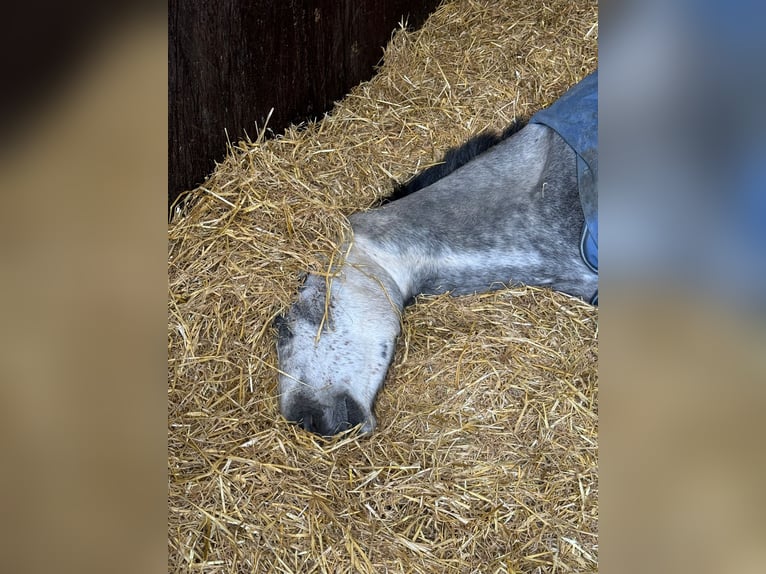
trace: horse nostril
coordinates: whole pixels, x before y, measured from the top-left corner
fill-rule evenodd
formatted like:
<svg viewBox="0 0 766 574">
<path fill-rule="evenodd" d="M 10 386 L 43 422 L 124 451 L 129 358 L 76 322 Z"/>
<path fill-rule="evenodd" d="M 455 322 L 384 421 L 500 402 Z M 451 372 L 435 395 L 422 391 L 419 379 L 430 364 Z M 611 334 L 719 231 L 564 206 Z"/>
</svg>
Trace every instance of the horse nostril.
<svg viewBox="0 0 766 574">
<path fill-rule="evenodd" d="M 296 422 L 305 430 L 312 432 L 316 432 L 313 421 L 313 416 L 307 413 Z"/>
<path fill-rule="evenodd" d="M 312 433 L 321 434 L 322 428 L 322 422 L 324 407 L 308 396 L 301 394 L 292 397 L 289 401 L 283 405 L 283 415 L 289 421 Z"/>
<path fill-rule="evenodd" d="M 366 421 L 367 417 L 365 412 L 355 400 L 345 393 L 339 400 L 342 405 L 342 410 L 345 414 L 346 421 L 344 421 L 347 426 L 344 430 L 351 428 Z"/>
<path fill-rule="evenodd" d="M 334 434 L 346 431 L 360 425 L 360 432 L 364 434 L 371 433 L 375 426 L 375 419 L 373 415 L 358 402 L 348 394 L 344 393 L 337 397 L 334 412 L 335 429 Z"/>
</svg>

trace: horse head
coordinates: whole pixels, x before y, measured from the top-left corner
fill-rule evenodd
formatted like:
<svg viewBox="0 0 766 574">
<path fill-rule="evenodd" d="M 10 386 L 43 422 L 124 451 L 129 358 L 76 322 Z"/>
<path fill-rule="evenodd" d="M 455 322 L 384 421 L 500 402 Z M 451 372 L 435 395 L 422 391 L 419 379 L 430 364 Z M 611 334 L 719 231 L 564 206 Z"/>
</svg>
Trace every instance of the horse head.
<svg viewBox="0 0 766 574">
<path fill-rule="evenodd" d="M 372 408 L 378 391 L 382 385 L 393 356 L 395 340 L 399 333 L 401 305 L 396 286 L 370 262 L 345 263 L 336 274 L 325 276 L 310 274 L 302 287 L 295 302 L 284 315 L 277 318 L 280 410 L 285 418 L 316 434 L 331 436 L 359 425 L 362 433 L 371 433 L 377 424 Z"/>
</svg>

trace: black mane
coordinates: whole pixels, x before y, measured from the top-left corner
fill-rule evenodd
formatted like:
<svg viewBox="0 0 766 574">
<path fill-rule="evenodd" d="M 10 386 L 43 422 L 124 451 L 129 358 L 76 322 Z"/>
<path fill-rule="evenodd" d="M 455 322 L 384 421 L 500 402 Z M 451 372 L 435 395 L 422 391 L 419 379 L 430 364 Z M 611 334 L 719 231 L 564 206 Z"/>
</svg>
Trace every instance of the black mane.
<svg viewBox="0 0 766 574">
<path fill-rule="evenodd" d="M 448 149 L 440 163 L 430 167 L 403 183 L 397 183 L 392 194 L 384 200 L 384 203 L 392 202 L 426 187 L 443 178 L 464 165 L 485 151 L 516 133 L 525 126 L 527 122 L 515 121 L 501 132 L 483 132 L 472 137 L 463 144 L 457 147 Z"/>
</svg>

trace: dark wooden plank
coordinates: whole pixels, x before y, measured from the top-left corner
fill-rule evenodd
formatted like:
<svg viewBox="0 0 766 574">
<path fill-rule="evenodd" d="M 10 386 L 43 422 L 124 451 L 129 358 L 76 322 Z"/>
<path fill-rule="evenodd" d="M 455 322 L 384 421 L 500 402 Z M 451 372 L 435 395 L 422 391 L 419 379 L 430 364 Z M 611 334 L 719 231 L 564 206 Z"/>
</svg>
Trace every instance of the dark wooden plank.
<svg viewBox="0 0 766 574">
<path fill-rule="evenodd" d="M 262 126 L 270 109 L 275 108 L 268 126 L 277 133 L 291 123 L 322 115 L 355 84 L 371 77 L 392 32 L 404 16 L 413 27 L 419 26 L 440 0 L 215 0 L 169 0 L 169 203 L 180 193 L 200 184 L 226 152 L 226 131 L 233 142 L 240 139 L 245 131 L 254 137 L 256 122 Z"/>
</svg>

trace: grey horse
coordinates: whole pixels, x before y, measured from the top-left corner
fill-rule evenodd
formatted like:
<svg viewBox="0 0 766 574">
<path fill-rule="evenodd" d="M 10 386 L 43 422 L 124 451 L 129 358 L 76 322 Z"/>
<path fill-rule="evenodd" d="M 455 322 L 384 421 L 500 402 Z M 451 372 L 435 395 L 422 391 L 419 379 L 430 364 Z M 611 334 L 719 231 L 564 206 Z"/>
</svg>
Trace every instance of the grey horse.
<svg viewBox="0 0 766 574">
<path fill-rule="evenodd" d="M 391 363 L 404 307 L 419 294 L 472 294 L 498 289 L 512 283 L 545 286 L 592 302 L 599 286 L 597 270 L 582 253 L 587 234 L 587 207 L 580 190 L 584 178 L 595 188 L 595 173 L 582 173 L 594 165 L 594 156 L 575 151 L 565 130 L 557 130 L 554 122 L 537 122 L 535 115 L 527 124 L 495 136 L 486 134 L 445 155 L 445 161 L 402 186 L 396 199 L 376 208 L 349 216 L 354 237 L 343 248 L 344 258 L 327 276 L 310 273 L 286 315 L 277 318 L 280 410 L 285 418 L 316 434 L 330 436 L 357 426 L 362 433 L 371 433 L 377 424 L 372 407 Z"/>
</svg>

